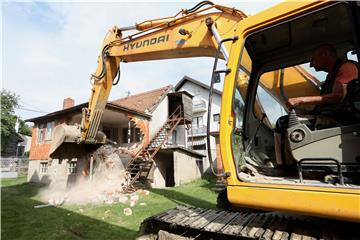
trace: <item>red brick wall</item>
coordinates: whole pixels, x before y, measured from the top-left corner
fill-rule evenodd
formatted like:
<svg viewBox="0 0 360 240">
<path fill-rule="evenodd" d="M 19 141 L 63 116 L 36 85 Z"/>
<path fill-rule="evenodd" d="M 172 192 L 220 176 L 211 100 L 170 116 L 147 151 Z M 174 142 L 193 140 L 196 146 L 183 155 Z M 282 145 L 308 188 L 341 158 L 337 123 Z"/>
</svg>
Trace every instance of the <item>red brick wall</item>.
<svg viewBox="0 0 360 240">
<path fill-rule="evenodd" d="M 128 116 L 131 121 L 135 124 L 136 128 L 139 128 L 143 136 L 143 140 L 142 143 L 144 146 L 148 145 L 150 140 L 149 137 L 149 121 L 145 119 L 141 119 L 136 117 L 129 114 Z"/>
<path fill-rule="evenodd" d="M 149 136 L 149 121 L 145 119 L 138 118 L 132 115 L 128 114 L 128 118 L 133 122 L 136 128 L 139 128 L 143 136 L 143 139 L 141 143 L 138 147 L 128 152 L 133 156 L 144 146 L 146 146 L 148 145 L 150 141 Z"/>
<path fill-rule="evenodd" d="M 75 104 L 75 103 L 74 99 L 70 98 L 66 98 L 65 100 L 64 98 L 63 105 L 63 109 L 66 109 L 74 106 Z"/>
<path fill-rule="evenodd" d="M 49 157 L 49 153 L 52 141 L 50 140 L 45 140 L 45 136 L 43 137 L 43 141 L 39 143 L 38 140 L 39 123 L 36 123 L 33 129 L 32 134 L 31 146 L 30 151 L 29 160 L 47 160 Z M 63 123 L 68 123 L 69 118 L 61 118 L 57 120 L 56 119 L 54 128 L 58 125 L 62 124 Z M 45 121 L 44 126 L 46 129 L 46 123 Z"/>
<path fill-rule="evenodd" d="M 45 141 L 45 139 L 42 143 L 38 143 L 38 132 L 39 128 L 38 127 L 34 127 L 32 133 L 32 138 L 30 152 L 29 160 L 47 160 L 49 156 L 49 152 L 51 144 L 51 142 L 49 141 Z"/>
</svg>

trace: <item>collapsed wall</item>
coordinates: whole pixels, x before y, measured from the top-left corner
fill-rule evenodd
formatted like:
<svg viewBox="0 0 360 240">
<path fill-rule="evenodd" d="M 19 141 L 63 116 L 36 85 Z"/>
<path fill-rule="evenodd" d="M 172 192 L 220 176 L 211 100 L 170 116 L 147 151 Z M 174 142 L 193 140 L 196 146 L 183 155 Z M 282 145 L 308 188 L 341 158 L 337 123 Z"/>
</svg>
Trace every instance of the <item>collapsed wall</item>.
<svg viewBox="0 0 360 240">
<path fill-rule="evenodd" d="M 129 184 L 129 174 L 124 170 L 127 163 L 120 158 L 121 152 L 118 148 L 108 145 L 103 145 L 91 154 L 93 161 L 93 171 L 89 171 L 89 169 L 82 174 L 85 176 L 78 176 L 78 177 L 73 185 L 67 189 L 63 189 L 55 184 L 51 184 L 41 191 L 41 198 L 43 201 L 48 202 L 53 205 L 59 205 L 63 203 L 74 204 L 99 203 L 106 203 L 125 202 L 129 200 L 126 194 L 123 193 L 123 188 Z M 87 167 L 84 168 L 90 168 L 91 155 L 86 159 Z"/>
</svg>

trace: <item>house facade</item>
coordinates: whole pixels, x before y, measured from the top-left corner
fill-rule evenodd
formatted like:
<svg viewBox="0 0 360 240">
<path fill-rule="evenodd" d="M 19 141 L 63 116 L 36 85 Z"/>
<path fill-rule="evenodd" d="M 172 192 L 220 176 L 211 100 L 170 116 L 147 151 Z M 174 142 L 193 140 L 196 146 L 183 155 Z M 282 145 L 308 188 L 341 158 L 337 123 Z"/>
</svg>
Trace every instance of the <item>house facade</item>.
<svg viewBox="0 0 360 240">
<path fill-rule="evenodd" d="M 161 88 L 130 96 L 109 102 L 106 106 L 99 129 L 104 132 L 109 140 L 111 140 L 114 146 L 124 150 L 124 152 L 120 157 L 124 167 L 132 157 L 142 146 L 146 146 L 168 120 L 170 107 L 172 104 L 169 100 L 169 96 L 173 91 L 173 86 L 168 86 Z M 56 184 L 64 188 L 72 185 L 80 178 L 84 178 L 88 177 L 89 159 L 89 150 L 82 145 L 73 144 L 72 149 L 67 149 L 60 157 L 53 159 L 49 158 L 49 152 L 53 139 L 53 130 L 55 126 L 65 123 L 69 125 L 80 124 L 81 120 L 81 109 L 87 106 L 87 102 L 79 105 L 74 105 L 73 99 L 64 99 L 63 109 L 59 111 L 35 118 L 27 120 L 34 123 L 34 127 L 30 153 L 30 159 L 28 175 L 28 181 L 41 182 L 52 184 Z M 184 135 L 179 134 L 171 137 L 171 142 L 184 143 L 179 145 L 169 144 L 156 155 L 154 159 L 155 163 L 152 170 L 149 175 L 150 184 L 154 187 L 174 186 L 201 176 L 202 171 L 199 167 L 195 167 L 190 173 L 191 177 L 182 175 L 180 169 L 175 171 L 175 166 L 189 164 L 189 162 L 193 162 L 195 166 L 203 166 L 198 162 L 203 161 L 203 155 L 186 149 L 186 139 Z M 183 155 L 187 157 L 177 157 Z"/>
<path fill-rule="evenodd" d="M 175 86 L 175 91 L 185 91 L 193 95 L 193 120 L 191 126 L 187 131 L 188 141 L 188 147 L 207 156 L 207 142 L 206 138 L 207 134 L 207 126 L 210 125 L 210 143 L 213 162 L 214 160 L 214 166 L 220 171 L 222 167 L 221 164 L 221 158 L 219 140 L 220 117 L 221 101 L 222 92 L 218 90 L 214 89 L 212 101 L 210 122 L 207 121 L 208 109 L 208 100 L 210 87 L 207 85 L 188 76 L 184 76 Z M 209 168 L 209 164 L 206 160 L 203 166 L 207 169 Z"/>
</svg>

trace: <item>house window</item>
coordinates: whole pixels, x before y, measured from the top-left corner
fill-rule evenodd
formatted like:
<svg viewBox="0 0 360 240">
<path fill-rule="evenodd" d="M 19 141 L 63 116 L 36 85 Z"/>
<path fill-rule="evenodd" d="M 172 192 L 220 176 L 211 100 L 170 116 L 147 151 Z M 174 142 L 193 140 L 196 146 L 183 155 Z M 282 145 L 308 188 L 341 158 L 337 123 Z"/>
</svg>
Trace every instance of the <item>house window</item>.
<svg viewBox="0 0 360 240">
<path fill-rule="evenodd" d="M 44 174 L 48 172 L 48 162 L 41 162 L 40 165 L 40 173 Z"/>
<path fill-rule="evenodd" d="M 22 157 L 24 155 L 25 151 L 25 146 L 20 146 L 22 145 L 18 146 L 17 147 L 17 155 L 15 156 Z"/>
<path fill-rule="evenodd" d="M 73 161 L 69 161 L 68 164 L 68 174 L 76 174 L 77 172 L 77 162 L 72 160 Z"/>
<path fill-rule="evenodd" d="M 107 126 L 103 126 L 102 130 L 105 134 L 108 139 L 115 142 L 118 142 L 118 128 L 109 127 Z"/>
<path fill-rule="evenodd" d="M 52 139 L 52 135 L 55 123 L 54 125 L 54 121 L 50 122 L 48 122 L 46 126 L 46 129 L 45 140 L 50 140 Z"/>
<path fill-rule="evenodd" d="M 139 128 L 131 128 L 130 131 L 130 137 L 129 134 L 128 128 L 124 128 L 123 131 L 123 140 L 124 138 L 125 142 L 128 142 L 128 139 L 130 139 L 130 143 L 137 143 L 142 141 L 142 134 Z"/>
<path fill-rule="evenodd" d="M 142 138 L 142 136 L 141 132 L 139 128 L 135 128 L 135 142 L 141 142 Z"/>
<path fill-rule="evenodd" d="M 203 116 L 197 116 L 199 117 L 195 117 L 194 116 L 193 121 L 192 123 L 194 128 L 198 128 L 203 126 Z"/>
<path fill-rule="evenodd" d="M 213 121 L 215 122 L 219 122 L 220 120 L 220 114 L 214 114 L 213 117 Z"/>
<path fill-rule="evenodd" d="M 193 150 L 206 150 L 206 144 L 203 144 L 199 145 L 195 145 L 193 146 Z"/>
<path fill-rule="evenodd" d="M 37 141 L 38 143 L 42 143 L 44 140 L 45 130 L 45 126 L 44 124 L 40 124 L 38 128 L 38 132 Z"/>
<path fill-rule="evenodd" d="M 172 133 L 172 135 L 168 137 L 167 144 L 170 145 L 176 145 L 177 143 L 177 133 L 175 129 Z"/>
</svg>

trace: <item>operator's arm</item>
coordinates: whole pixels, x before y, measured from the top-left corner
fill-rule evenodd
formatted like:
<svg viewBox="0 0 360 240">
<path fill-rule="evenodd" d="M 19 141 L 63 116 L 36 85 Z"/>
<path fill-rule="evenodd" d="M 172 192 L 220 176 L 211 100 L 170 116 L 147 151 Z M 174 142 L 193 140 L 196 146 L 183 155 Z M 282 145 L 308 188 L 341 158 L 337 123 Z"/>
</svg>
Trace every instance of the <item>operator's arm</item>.
<svg viewBox="0 0 360 240">
<path fill-rule="evenodd" d="M 356 66 L 352 63 L 348 62 L 343 64 L 338 71 L 335 80 L 332 91 L 331 93 L 318 96 L 308 96 L 302 97 L 290 98 L 287 103 L 288 108 L 291 109 L 297 106 L 302 105 L 314 105 L 318 106 L 325 105 L 330 105 L 339 103 L 343 100 L 346 95 L 346 90 L 347 84 L 352 80 L 357 78 L 358 74 L 358 70 Z"/>
</svg>

